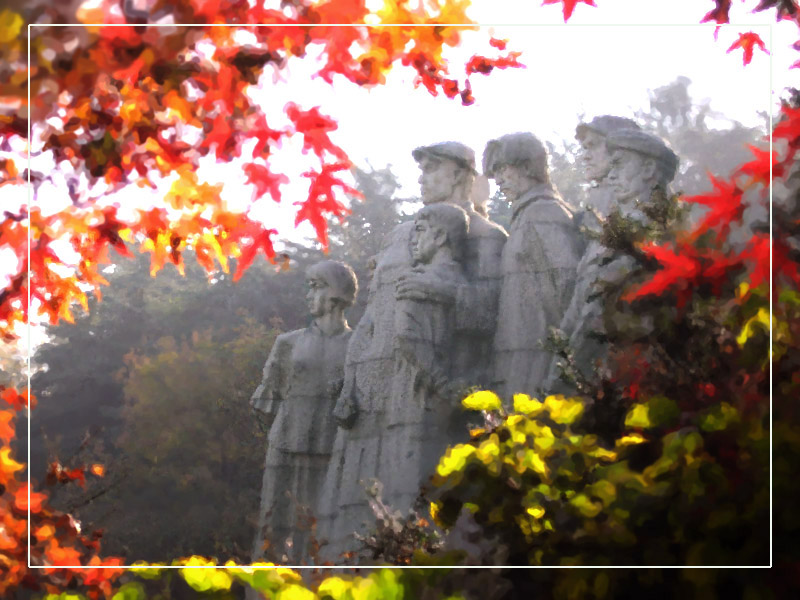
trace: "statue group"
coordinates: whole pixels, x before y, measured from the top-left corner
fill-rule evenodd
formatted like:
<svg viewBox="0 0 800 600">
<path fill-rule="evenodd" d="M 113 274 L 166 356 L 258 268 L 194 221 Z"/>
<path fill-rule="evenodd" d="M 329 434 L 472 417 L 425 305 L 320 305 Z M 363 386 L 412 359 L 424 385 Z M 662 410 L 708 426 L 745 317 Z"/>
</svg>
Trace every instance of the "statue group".
<svg viewBox="0 0 800 600">
<path fill-rule="evenodd" d="M 590 332 L 603 329 L 602 308 L 592 294 L 595 283 L 608 268 L 603 246 L 584 232 L 598 229 L 613 210 L 638 221 L 646 218 L 642 208 L 659 188 L 664 193 L 677 170 L 678 159 L 663 140 L 640 129 L 631 119 L 604 115 L 577 127 L 588 193 L 579 211 L 562 199 L 550 180 L 546 147 L 531 133 L 513 133 L 488 142 L 483 155 L 482 174 L 494 180 L 513 213 L 509 232 L 487 218 L 484 199 L 475 196 L 476 160 L 472 149 L 453 141 L 418 148 L 412 153 L 419 166 L 423 207 L 412 220 L 393 228 L 375 259 L 365 314 L 351 331 L 344 312 L 353 302 L 359 285 L 350 266 L 327 259 L 306 272 L 311 326 L 278 336 L 251 402 L 270 422 L 254 561 L 262 560 L 269 543 L 278 543 L 292 565 L 308 564 L 309 526 L 298 522 L 299 506 L 309 507 L 316 520 L 315 538 L 326 541 L 318 556 L 336 563 L 341 555 L 356 548 L 355 532 L 366 532 L 375 521 L 364 486 L 378 480 L 384 502 L 400 512 L 407 512 L 448 446 L 463 441 L 467 427 L 459 402 L 470 387 L 492 389 L 508 402 L 515 393 L 571 392 L 560 378 L 555 356 L 541 345 L 553 327 L 563 331 L 575 351 L 576 367 L 589 377 L 603 356 L 603 347 Z"/>
</svg>

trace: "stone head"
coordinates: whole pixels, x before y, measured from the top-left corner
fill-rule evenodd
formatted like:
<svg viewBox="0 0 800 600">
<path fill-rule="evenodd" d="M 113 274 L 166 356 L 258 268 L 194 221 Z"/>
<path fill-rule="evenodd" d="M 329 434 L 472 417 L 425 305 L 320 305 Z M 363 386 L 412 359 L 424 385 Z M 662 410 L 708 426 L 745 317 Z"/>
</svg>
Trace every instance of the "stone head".
<svg viewBox="0 0 800 600">
<path fill-rule="evenodd" d="M 576 129 L 576 139 L 580 142 L 582 150 L 581 159 L 583 163 L 586 180 L 598 182 L 606 178 L 611 167 L 611 158 L 606 145 L 606 138 L 613 132 L 623 130 L 640 130 L 640 126 L 631 119 L 609 115 L 604 115 L 593 118 L 589 123 L 580 123 Z"/>
<path fill-rule="evenodd" d="M 606 140 L 608 150 L 611 156 L 611 166 L 608 176 L 608 184 L 613 189 L 618 203 L 637 199 L 648 200 L 652 191 L 658 186 L 665 190 L 676 174 L 678 163 L 678 158 L 665 141 L 658 137 L 640 130 L 619 130 L 608 136 Z"/>
<path fill-rule="evenodd" d="M 312 317 L 318 317 L 331 312 L 337 307 L 346 308 L 353 304 L 358 290 L 357 278 L 351 267 L 338 261 L 330 260 L 324 260 L 310 267 L 306 272 L 306 280 L 308 287 L 306 298 Z"/>
<path fill-rule="evenodd" d="M 475 174 L 475 161 L 474 152 L 466 146 L 458 142 L 444 142 L 417 148 L 411 153 L 422 171 L 419 179 L 423 204 L 433 204 L 439 202 L 448 202 L 461 205 L 470 205 L 469 196 Z"/>
<path fill-rule="evenodd" d="M 541 141 L 532 134 L 524 132 L 520 133 L 509 134 L 488 142 L 483 157 L 483 171 L 486 176 L 494 179 L 507 200 L 514 202 L 536 185 L 550 182 L 548 167 L 548 153 Z"/>
<path fill-rule="evenodd" d="M 461 259 L 468 232 L 469 217 L 463 209 L 455 205 L 443 203 L 424 206 L 415 216 L 414 225 L 411 241 L 411 251 L 414 262 L 418 264 L 429 264 L 439 251 L 443 248 L 449 249 L 450 257 L 456 260 Z"/>
</svg>

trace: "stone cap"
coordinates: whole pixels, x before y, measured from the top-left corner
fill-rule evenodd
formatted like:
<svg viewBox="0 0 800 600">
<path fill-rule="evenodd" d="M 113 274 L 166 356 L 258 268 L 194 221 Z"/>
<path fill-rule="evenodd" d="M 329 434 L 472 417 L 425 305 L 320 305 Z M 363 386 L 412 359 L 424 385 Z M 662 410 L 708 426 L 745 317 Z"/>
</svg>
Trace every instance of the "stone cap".
<svg viewBox="0 0 800 600">
<path fill-rule="evenodd" d="M 632 119 L 610 115 L 602 115 L 596 117 L 587 123 L 580 123 L 576 128 L 576 139 L 580 141 L 584 138 L 587 132 L 592 131 L 604 136 L 608 136 L 615 131 L 632 129 L 633 130 L 641 130 L 640 126 Z"/>
<path fill-rule="evenodd" d="M 533 134 L 526 132 L 519 132 L 505 135 L 488 142 L 484 152 L 482 164 L 484 175 L 492 177 L 498 168 L 504 165 L 528 164 L 532 167 L 537 177 L 542 180 L 546 179 L 548 153 L 543 143 Z"/>
<path fill-rule="evenodd" d="M 434 158 L 451 160 L 460 166 L 469 170 L 473 173 L 476 173 L 475 164 L 475 154 L 473 150 L 460 142 L 448 141 L 425 146 L 419 147 L 412 151 L 413 158 L 419 163 L 423 156 L 429 156 Z"/>
<path fill-rule="evenodd" d="M 609 151 L 620 149 L 632 151 L 656 159 L 669 171 L 673 173 L 677 168 L 679 160 L 677 156 L 665 141 L 657 136 L 640 130 L 628 129 L 619 130 L 608 135 L 606 142 Z"/>
</svg>

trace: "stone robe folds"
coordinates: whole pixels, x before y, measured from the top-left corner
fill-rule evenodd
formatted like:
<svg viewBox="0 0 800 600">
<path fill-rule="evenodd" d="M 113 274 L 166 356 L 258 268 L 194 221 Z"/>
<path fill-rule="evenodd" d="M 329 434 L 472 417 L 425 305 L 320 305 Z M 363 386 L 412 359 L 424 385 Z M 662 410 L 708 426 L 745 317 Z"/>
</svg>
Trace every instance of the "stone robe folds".
<svg viewBox="0 0 800 600">
<path fill-rule="evenodd" d="M 502 255 L 503 284 L 500 295 L 497 328 L 495 339 L 495 388 L 508 398 L 515 393 L 535 393 L 544 384 L 553 355 L 539 344 L 547 338 L 549 327 L 558 327 L 571 299 L 575 285 L 576 269 L 583 250 L 583 240 L 573 222 L 571 211 L 550 185 L 542 184 L 531 190 L 515 202 L 509 238 Z"/>
<path fill-rule="evenodd" d="M 386 412 L 391 400 L 395 342 L 396 285 L 399 276 L 412 268 L 410 244 L 414 223 L 406 222 L 395 227 L 387 237 L 378 256 L 369 291 L 367 309 L 355 329 L 347 351 L 344 388 L 340 402 L 347 399 L 355 404 L 356 417 L 352 427 L 339 429 L 318 505 L 318 534 L 329 543 L 323 550 L 327 559 L 335 561 L 341 553 L 356 545 L 352 533 L 374 525 L 375 520 L 363 486 L 384 471 L 382 464 L 390 464 L 392 454 L 385 450 Z M 470 224 L 464 265 L 468 282 L 457 287 L 454 310 L 456 333 L 452 364 L 455 375 L 472 376 L 478 385 L 485 377 L 494 326 L 500 278 L 500 255 L 507 235 L 503 229 L 469 209 Z"/>
<path fill-rule="evenodd" d="M 253 560 L 262 558 L 265 534 L 272 543 L 281 545 L 279 552 L 283 552 L 282 543 L 291 536 L 293 542 L 289 557 L 292 564 L 298 564 L 306 559 L 308 532 L 297 529 L 297 503 L 314 508 L 328 464 L 337 426 L 332 414 L 343 376 L 344 357 L 351 332 L 349 328 L 335 336 L 325 336 L 314 323 L 308 328 L 283 334 L 277 338 L 264 368 L 262 382 L 253 394 L 254 407 L 274 419 L 269 432 L 256 540 L 254 545 Z M 292 501 L 287 492 L 295 496 Z"/>
</svg>

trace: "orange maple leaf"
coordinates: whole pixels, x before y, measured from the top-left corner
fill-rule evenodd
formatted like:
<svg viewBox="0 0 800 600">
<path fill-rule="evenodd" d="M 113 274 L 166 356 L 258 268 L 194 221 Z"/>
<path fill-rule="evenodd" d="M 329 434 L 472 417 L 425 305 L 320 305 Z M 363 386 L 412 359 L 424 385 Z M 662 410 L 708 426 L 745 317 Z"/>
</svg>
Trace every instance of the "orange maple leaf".
<svg viewBox="0 0 800 600">
<path fill-rule="evenodd" d="M 41 512 L 43 504 L 47 499 L 47 494 L 30 491 L 30 504 L 29 506 L 28 500 L 29 484 L 26 483 L 14 492 L 14 506 L 19 510 L 27 514 L 27 512 L 30 505 L 30 512 L 34 514 Z"/>
<path fill-rule="evenodd" d="M 765 44 L 758 34 L 751 32 L 744 33 L 740 33 L 738 39 L 731 45 L 727 51 L 729 53 L 736 49 L 741 48 L 743 51 L 743 65 L 746 66 L 752 61 L 755 47 L 758 46 L 761 50 L 767 54 L 770 54 Z"/>
<path fill-rule="evenodd" d="M 15 429 L 13 425 L 14 413 L 5 410 L 0 412 L 0 439 L 8 443 L 15 437 Z"/>
</svg>

